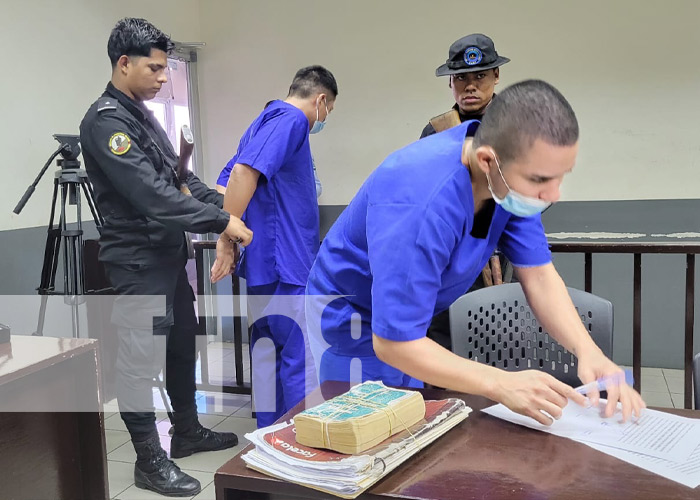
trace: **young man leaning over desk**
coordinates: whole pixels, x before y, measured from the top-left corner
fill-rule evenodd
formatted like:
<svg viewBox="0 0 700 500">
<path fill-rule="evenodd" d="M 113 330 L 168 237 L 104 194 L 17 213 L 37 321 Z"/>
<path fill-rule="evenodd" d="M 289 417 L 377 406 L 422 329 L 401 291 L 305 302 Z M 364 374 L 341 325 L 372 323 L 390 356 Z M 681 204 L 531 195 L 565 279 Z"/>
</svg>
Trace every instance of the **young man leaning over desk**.
<svg viewBox="0 0 700 500">
<path fill-rule="evenodd" d="M 362 380 L 382 380 L 386 385 L 420 387 L 423 383 L 487 397 L 547 425 L 560 416 L 569 399 L 584 406 L 586 397 L 548 374 L 533 370 L 509 372 L 459 357 L 425 336 L 432 317 L 444 310 L 469 289 L 497 246 L 513 264 L 529 304 L 540 322 L 559 343 L 578 357 L 578 375 L 583 383 L 620 373 L 621 369 L 602 353 L 584 327 L 553 264 L 539 213 L 560 197 L 559 188 L 565 174 L 573 169 L 577 153 L 579 128 L 576 117 L 567 100 L 550 84 L 533 79 L 508 87 L 491 102 L 474 136 L 470 137 L 478 122 L 470 121 L 416 142 L 390 155 L 371 175 L 325 237 L 307 283 L 306 312 L 310 345 L 320 380 L 351 380 L 351 370 L 360 360 Z M 606 415 L 611 417 L 619 400 L 625 420 L 645 406 L 639 394 L 630 386 L 623 384 L 609 388 Z M 599 396 L 595 390 L 588 395 L 595 404 Z"/>
</svg>

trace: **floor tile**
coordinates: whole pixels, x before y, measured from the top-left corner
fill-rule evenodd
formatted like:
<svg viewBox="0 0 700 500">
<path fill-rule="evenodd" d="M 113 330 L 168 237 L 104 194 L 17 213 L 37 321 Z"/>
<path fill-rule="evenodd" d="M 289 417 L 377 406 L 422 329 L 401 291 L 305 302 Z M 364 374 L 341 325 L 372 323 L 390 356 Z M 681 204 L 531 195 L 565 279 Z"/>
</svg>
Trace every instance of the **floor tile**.
<svg viewBox="0 0 700 500">
<path fill-rule="evenodd" d="M 664 391 L 668 392 L 668 387 L 665 378 L 661 375 L 648 375 L 642 374 L 641 386 L 643 391 L 648 391 L 659 392 Z"/>
<path fill-rule="evenodd" d="M 226 450 L 218 451 L 196 453 L 188 457 L 174 459 L 174 461 L 182 470 L 192 470 L 212 474 L 213 481 L 213 473 L 235 456 L 247 445 L 247 441 L 243 440 L 238 446 Z"/>
<path fill-rule="evenodd" d="M 136 460 L 136 454 L 132 444 L 127 442 L 108 454 L 107 457 L 109 461 L 116 461 L 125 463 L 133 465 Z"/>
<path fill-rule="evenodd" d="M 683 378 L 679 378 L 674 376 L 665 377 L 665 378 L 669 392 L 674 393 L 683 394 L 685 385 Z"/>
<path fill-rule="evenodd" d="M 250 396 L 246 395 L 241 395 L 222 393 L 207 392 L 205 397 L 201 398 L 196 401 L 199 414 L 211 414 L 229 416 L 246 404 L 250 402 Z"/>
<path fill-rule="evenodd" d="M 642 389 L 642 397 L 649 408 L 650 407 L 674 408 L 672 401 L 670 393 L 667 391 L 649 391 Z"/>
<path fill-rule="evenodd" d="M 207 486 L 207 487 L 202 490 L 200 494 L 194 497 L 194 500 L 216 500 L 216 493 L 214 481 Z"/>
<path fill-rule="evenodd" d="M 133 446 L 130 441 L 129 441 L 108 454 L 108 460 L 134 464 L 136 460 L 136 454 Z M 170 437 L 166 435 L 159 435 L 161 445 L 166 452 L 169 452 L 170 446 Z"/>
<path fill-rule="evenodd" d="M 217 415 L 199 414 L 198 417 L 199 421 L 204 427 L 208 428 L 212 428 L 222 422 L 226 417 L 222 415 Z M 169 436 L 169 431 L 171 427 L 171 423 L 169 419 L 165 419 L 157 423 L 157 427 L 159 435 L 164 436 Z"/>
<path fill-rule="evenodd" d="M 231 415 L 232 417 L 247 418 L 252 418 L 252 407 L 251 403 L 249 403 L 242 407 Z"/>
<path fill-rule="evenodd" d="M 257 429 L 257 423 L 255 419 L 249 418 L 242 418 L 233 416 L 227 418 L 216 426 L 214 430 L 221 432 L 235 432 L 242 440 L 244 434 L 251 432 Z"/>
<path fill-rule="evenodd" d="M 116 413 L 105 419 L 105 429 L 110 430 L 127 431 L 126 427 L 119 413 Z"/>
<path fill-rule="evenodd" d="M 154 492 L 138 488 L 134 484 L 119 494 L 117 498 L 120 500 L 163 500 L 167 498 Z M 199 480 L 202 485 L 202 489 L 205 489 L 213 480 L 213 474 L 209 474 L 196 471 L 191 471 L 187 470 L 185 472 Z M 177 497 L 180 498 L 194 498 L 192 497 Z"/>
<path fill-rule="evenodd" d="M 156 425 L 158 432 L 158 434 L 162 437 L 169 438 L 170 436 L 169 432 L 172 426 L 172 424 L 168 418 L 157 423 Z"/>
<path fill-rule="evenodd" d="M 684 394 L 675 393 L 671 393 L 671 397 L 673 404 L 675 408 L 681 409 L 685 408 L 684 403 Z"/>
<path fill-rule="evenodd" d="M 642 377 L 646 375 L 659 376 L 663 376 L 662 368 L 641 367 Z"/>
<path fill-rule="evenodd" d="M 106 450 L 108 454 L 113 451 L 117 448 L 130 441 L 130 437 L 129 433 L 125 431 L 113 430 L 105 429 L 106 445 Z"/>
<path fill-rule="evenodd" d="M 108 461 L 108 475 L 109 497 L 112 498 L 118 497 L 119 494 L 134 484 L 134 464 L 128 464 L 120 462 Z"/>
<path fill-rule="evenodd" d="M 160 422 L 169 419 L 167 412 L 162 410 L 156 410 L 155 414 L 156 416 L 156 422 Z"/>
<path fill-rule="evenodd" d="M 663 373 L 666 378 L 673 377 L 683 378 L 684 376 L 684 370 L 680 369 L 669 369 L 663 368 Z"/>
<path fill-rule="evenodd" d="M 106 413 L 108 411 L 113 412 L 117 412 L 118 410 L 118 404 L 116 398 L 104 403 L 103 406 Z"/>
</svg>

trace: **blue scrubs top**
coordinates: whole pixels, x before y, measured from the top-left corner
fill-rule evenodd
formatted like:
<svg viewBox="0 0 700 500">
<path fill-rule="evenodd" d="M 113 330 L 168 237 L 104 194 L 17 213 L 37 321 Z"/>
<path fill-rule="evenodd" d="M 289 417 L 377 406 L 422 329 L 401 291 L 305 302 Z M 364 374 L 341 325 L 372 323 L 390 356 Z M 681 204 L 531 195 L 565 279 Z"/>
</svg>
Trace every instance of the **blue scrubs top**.
<svg viewBox="0 0 700 500">
<path fill-rule="evenodd" d="M 420 384 L 377 359 L 372 348 L 372 332 L 381 337 L 395 341 L 411 341 L 425 336 L 432 317 L 447 308 L 470 288 L 497 246 L 516 267 L 540 266 L 551 262 L 551 256 L 539 214 L 528 218 L 514 216 L 496 204 L 486 237 L 476 237 L 471 234 L 474 217 L 473 195 L 469 170 L 461 162 L 462 145 L 468 132 L 472 133 L 478 122 L 470 121 L 446 131 L 422 139 L 390 155 L 370 176 L 326 236 L 310 274 L 306 293 L 316 295 L 344 295 L 321 309 L 307 306 L 307 314 L 320 314 L 320 328 L 323 339 L 314 338 L 314 327 L 309 333 L 314 355 L 318 357 L 320 344 L 324 359 L 320 361 L 321 381 L 329 379 L 347 380 L 350 358 L 357 357 L 363 361 L 363 378 L 380 378 L 389 384 L 414 386 Z M 361 327 L 358 333 L 358 314 L 361 319 Z"/>
<path fill-rule="evenodd" d="M 232 168 L 236 163 L 248 165 L 261 173 L 256 190 L 243 216 L 244 223 L 255 233 L 252 243 L 245 249 L 236 274 L 246 278 L 248 286 L 260 286 L 278 281 L 299 286 L 305 286 L 311 266 L 319 247 L 319 215 L 311 154 L 309 144 L 309 123 L 303 112 L 296 107 L 282 101 L 276 100 L 269 104 L 249 127 L 241 138 L 237 152 L 221 173 L 217 184 L 226 185 Z"/>
</svg>

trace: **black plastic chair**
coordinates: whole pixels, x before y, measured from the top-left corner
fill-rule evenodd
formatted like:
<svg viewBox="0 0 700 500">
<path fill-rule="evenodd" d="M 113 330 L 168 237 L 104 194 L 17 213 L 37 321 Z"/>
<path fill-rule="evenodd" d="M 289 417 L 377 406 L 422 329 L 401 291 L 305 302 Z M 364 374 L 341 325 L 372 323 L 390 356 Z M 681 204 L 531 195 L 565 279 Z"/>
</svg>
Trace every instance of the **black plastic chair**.
<svg viewBox="0 0 700 500">
<path fill-rule="evenodd" d="M 692 372 L 693 377 L 692 378 L 693 382 L 694 394 L 694 409 L 700 409 L 700 353 L 697 353 L 694 357 L 693 361 Z"/>
<path fill-rule="evenodd" d="M 512 283 L 485 288 L 467 294 L 459 298 L 450 308 L 450 323 L 453 352 L 463 357 L 509 371 L 517 371 L 529 369 L 539 369 L 572 386 L 581 385 L 577 375 L 577 359 L 544 331 L 527 303 L 520 284 Z M 582 321 L 595 342 L 608 357 L 612 358 L 613 332 L 613 307 L 610 301 L 580 290 L 567 288 Z"/>
</svg>

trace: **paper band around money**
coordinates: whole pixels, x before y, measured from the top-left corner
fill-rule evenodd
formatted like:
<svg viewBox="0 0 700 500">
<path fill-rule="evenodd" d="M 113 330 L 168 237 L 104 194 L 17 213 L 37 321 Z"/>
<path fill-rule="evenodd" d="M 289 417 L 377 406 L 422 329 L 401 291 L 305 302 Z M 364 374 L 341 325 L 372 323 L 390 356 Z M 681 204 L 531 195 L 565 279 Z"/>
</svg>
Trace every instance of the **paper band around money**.
<svg viewBox="0 0 700 500">
<path fill-rule="evenodd" d="M 363 399 L 365 397 L 369 398 L 392 391 L 390 388 L 383 387 L 369 393 L 363 394 L 363 397 L 357 397 L 351 394 L 351 391 L 345 394 L 336 397 L 324 403 L 336 407 L 336 411 L 321 419 L 323 427 L 323 445 L 325 449 L 331 447 L 328 425 L 336 416 L 349 411 L 357 407 L 367 407 L 384 412 L 388 417 L 389 427 L 389 436 L 394 434 L 391 424 L 392 420 L 389 416 L 393 415 L 401 424 L 402 430 L 406 430 L 415 442 L 416 438 L 405 423 L 389 404 Z"/>
</svg>

